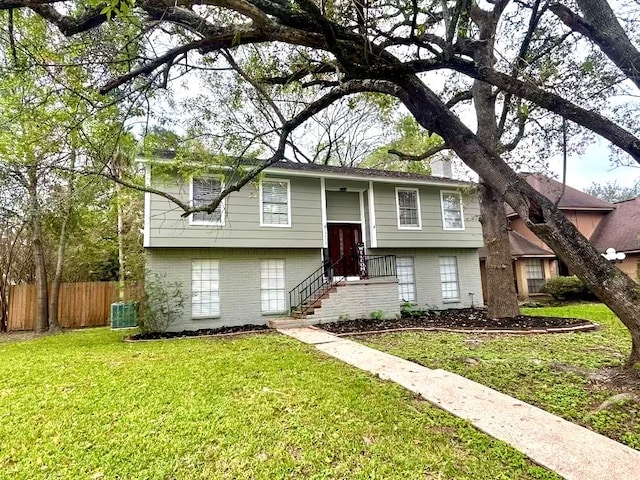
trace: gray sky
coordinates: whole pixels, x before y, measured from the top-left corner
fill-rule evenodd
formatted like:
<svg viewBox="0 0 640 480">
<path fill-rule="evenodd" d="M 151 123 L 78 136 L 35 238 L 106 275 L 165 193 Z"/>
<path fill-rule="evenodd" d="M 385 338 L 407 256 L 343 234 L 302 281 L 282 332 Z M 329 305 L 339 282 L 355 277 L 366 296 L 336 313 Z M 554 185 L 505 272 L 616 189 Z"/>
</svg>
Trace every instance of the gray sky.
<svg viewBox="0 0 640 480">
<path fill-rule="evenodd" d="M 567 163 L 567 184 L 575 188 L 582 190 L 588 187 L 594 182 L 601 183 L 617 181 L 619 185 L 626 187 L 631 187 L 640 180 L 640 163 L 634 167 L 620 166 L 612 165 L 609 159 L 610 155 L 609 149 L 605 141 L 601 141 L 589 147 L 585 153 L 581 155 L 569 155 Z M 562 177 L 562 161 L 559 156 L 551 162 L 552 168 L 560 180 Z"/>
</svg>

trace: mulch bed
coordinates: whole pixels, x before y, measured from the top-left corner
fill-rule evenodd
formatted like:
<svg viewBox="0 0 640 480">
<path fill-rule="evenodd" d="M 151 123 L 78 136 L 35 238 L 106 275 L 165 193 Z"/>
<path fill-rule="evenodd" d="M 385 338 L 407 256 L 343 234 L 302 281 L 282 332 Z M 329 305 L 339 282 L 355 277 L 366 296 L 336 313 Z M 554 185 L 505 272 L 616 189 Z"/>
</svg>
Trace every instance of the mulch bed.
<svg viewBox="0 0 640 480">
<path fill-rule="evenodd" d="M 152 340 L 193 337 L 214 336 L 224 336 L 236 334 L 260 332 L 270 330 L 266 325 L 254 325 L 250 324 L 246 325 L 229 327 L 222 327 L 214 329 L 202 329 L 191 331 L 170 332 L 138 333 L 131 336 L 127 340 L 137 341 L 140 340 Z"/>
<path fill-rule="evenodd" d="M 337 334 L 344 334 L 409 329 L 436 329 L 449 330 L 498 332 L 502 331 L 515 332 L 532 332 L 543 331 L 550 332 L 557 331 L 561 332 L 573 329 L 595 329 L 598 325 L 586 320 L 571 318 L 545 317 L 520 315 L 516 317 L 494 318 L 487 317 L 485 310 L 467 308 L 425 312 L 419 316 L 406 317 L 398 319 L 388 320 L 358 319 L 321 324 L 316 326 L 329 332 Z"/>
</svg>

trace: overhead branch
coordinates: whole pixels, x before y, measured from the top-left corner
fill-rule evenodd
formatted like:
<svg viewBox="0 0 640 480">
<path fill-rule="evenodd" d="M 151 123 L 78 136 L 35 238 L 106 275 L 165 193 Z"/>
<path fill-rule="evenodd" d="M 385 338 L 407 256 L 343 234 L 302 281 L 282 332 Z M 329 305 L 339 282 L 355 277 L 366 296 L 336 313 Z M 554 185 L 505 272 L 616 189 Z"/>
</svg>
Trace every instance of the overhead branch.
<svg viewBox="0 0 640 480">
<path fill-rule="evenodd" d="M 260 83 L 259 83 L 247 73 L 244 69 L 239 66 L 231 54 L 226 50 L 222 50 L 222 55 L 230 66 L 246 81 L 251 85 L 271 108 L 283 125 L 286 121 L 286 120 L 280 109 L 276 104 L 272 98 Z"/>
<path fill-rule="evenodd" d="M 170 50 L 164 54 L 129 72 L 109 82 L 100 88 L 100 93 L 105 94 L 137 77 L 147 75 L 159 68 L 165 65 L 170 65 L 174 62 L 176 58 L 190 51 L 197 50 L 203 53 L 228 47 L 241 43 L 250 43 L 264 40 L 265 36 L 257 30 L 250 30 L 243 32 L 238 31 L 238 29 L 223 29 L 216 38 L 207 38 L 195 41 Z M 237 35 L 242 35 L 239 41 Z"/>
<path fill-rule="evenodd" d="M 448 108 L 452 108 L 459 103 L 466 101 L 473 100 L 473 95 L 471 91 L 467 90 L 468 91 L 457 92 L 452 98 L 448 100 L 445 104 Z"/>
<path fill-rule="evenodd" d="M 433 147 L 420 154 L 416 155 L 405 153 L 400 151 L 396 149 L 389 149 L 387 153 L 398 156 L 401 161 L 415 162 L 424 160 L 442 151 L 450 148 L 444 143 L 438 146 Z"/>
<path fill-rule="evenodd" d="M 514 95 L 530 101 L 545 109 L 564 117 L 590 130 L 606 139 L 633 157 L 636 162 L 640 163 L 640 139 L 631 133 L 605 117 L 595 112 L 583 108 L 558 95 L 546 91 L 534 83 L 522 81 L 491 68 L 481 68 L 472 61 L 453 57 L 448 59 L 415 60 L 399 64 L 382 66 L 371 69 L 370 73 L 380 78 L 393 78 L 400 74 L 415 73 L 447 68 L 457 71 L 477 80 L 481 80 Z"/>
<path fill-rule="evenodd" d="M 299 69 L 286 76 L 270 77 L 265 78 L 263 81 L 270 84 L 279 85 L 287 85 L 293 82 L 298 81 L 309 75 L 336 73 L 336 67 L 337 66 L 325 63 L 320 64 L 312 67 L 310 66 Z"/>
<path fill-rule="evenodd" d="M 0 10 L 4 10 L 26 8 L 30 8 L 34 6 L 43 5 L 49 4 L 62 3 L 67 0 L 0 0 Z"/>
<path fill-rule="evenodd" d="M 107 14 L 100 13 L 105 5 L 90 8 L 84 12 L 81 16 L 77 17 L 62 14 L 51 5 L 34 5 L 29 8 L 49 22 L 54 25 L 66 36 L 70 36 L 90 30 L 100 25 L 108 20 Z"/>
<path fill-rule="evenodd" d="M 579 0 L 578 3 L 581 9 L 586 14 L 584 18 L 571 11 L 568 7 L 558 3 L 553 4 L 549 8 L 560 20 L 572 30 L 583 35 L 596 44 L 602 51 L 636 86 L 640 89 L 640 53 L 631 42 L 626 33 L 616 18 L 611 8 L 605 0 Z"/>
</svg>

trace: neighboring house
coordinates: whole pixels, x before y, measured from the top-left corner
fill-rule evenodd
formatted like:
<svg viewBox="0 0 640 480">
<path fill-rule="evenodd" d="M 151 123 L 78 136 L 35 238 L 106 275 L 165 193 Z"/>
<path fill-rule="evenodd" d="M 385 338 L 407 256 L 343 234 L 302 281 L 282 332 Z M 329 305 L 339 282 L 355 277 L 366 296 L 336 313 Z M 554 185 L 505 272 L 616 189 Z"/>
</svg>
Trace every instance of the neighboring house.
<svg viewBox="0 0 640 480">
<path fill-rule="evenodd" d="M 614 204 L 599 199 L 549 178 L 541 174 L 523 173 L 522 175 L 532 187 L 554 202 L 558 201 L 558 208 L 594 246 L 602 254 L 609 248 L 625 253 L 627 258 L 617 265 L 634 279 L 638 278 L 637 266 L 640 255 L 640 198 Z M 514 274 L 518 296 L 522 301 L 538 293 L 543 284 L 551 278 L 559 275 L 564 276 L 572 274 L 566 265 L 558 259 L 550 248 L 533 234 L 511 208 L 507 206 L 507 214 L 510 221 L 510 240 Z M 480 250 L 483 291 L 486 292 L 484 248 Z"/>
<path fill-rule="evenodd" d="M 399 314 L 401 303 L 405 300 L 422 306 L 463 307 L 483 304 L 477 249 L 483 244 L 476 195 L 465 195 L 471 184 L 451 179 L 377 170 L 345 168 L 281 162 L 267 168 L 257 181 L 228 196 L 214 214 L 198 213 L 182 218 L 182 211 L 162 196 L 146 193 L 144 242 L 148 272 L 166 274 L 167 279 L 182 283 L 187 299 L 182 319 L 170 329 L 193 329 L 264 323 L 278 316 L 286 316 L 293 309 L 309 323 L 376 315 L 392 318 Z M 207 204 L 223 187 L 223 179 L 214 174 L 197 178 L 182 179 L 176 175 L 154 176 L 152 163 L 147 163 L 147 183 L 192 204 Z"/>
</svg>

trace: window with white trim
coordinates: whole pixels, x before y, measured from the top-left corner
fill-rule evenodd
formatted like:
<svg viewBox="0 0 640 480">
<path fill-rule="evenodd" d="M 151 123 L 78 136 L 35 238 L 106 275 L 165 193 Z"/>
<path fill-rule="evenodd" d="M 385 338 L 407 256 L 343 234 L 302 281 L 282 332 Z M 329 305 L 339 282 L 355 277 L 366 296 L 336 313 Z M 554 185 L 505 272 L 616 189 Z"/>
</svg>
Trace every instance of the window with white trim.
<svg viewBox="0 0 640 480">
<path fill-rule="evenodd" d="M 285 259 L 266 259 L 261 261 L 261 311 L 264 313 L 283 313 L 286 311 L 285 290 Z"/>
<path fill-rule="evenodd" d="M 416 302 L 415 274 L 414 259 L 413 257 L 398 257 L 396 260 L 396 265 L 398 281 L 398 290 L 400 302 Z"/>
<path fill-rule="evenodd" d="M 444 301 L 451 300 L 457 300 L 460 298 L 459 289 L 457 259 L 454 255 L 450 257 L 440 257 L 439 260 L 440 273 L 442 297 Z"/>
<path fill-rule="evenodd" d="M 542 286 L 545 282 L 545 277 L 544 272 L 543 261 L 540 259 L 527 259 L 525 265 L 525 270 L 527 282 L 528 289 L 529 293 L 539 293 Z"/>
<path fill-rule="evenodd" d="M 193 318 L 204 318 L 217 317 L 220 315 L 219 278 L 219 260 L 192 260 L 191 273 L 191 310 Z"/>
<path fill-rule="evenodd" d="M 462 198 L 460 192 L 448 191 L 441 191 L 441 202 L 443 225 L 443 229 L 448 230 L 464 230 L 464 224 L 462 204 Z"/>
<path fill-rule="evenodd" d="M 415 229 L 421 229 L 421 217 L 420 210 L 419 193 L 418 189 L 396 188 L 397 217 L 398 221 L 398 228 Z"/>
<path fill-rule="evenodd" d="M 214 177 L 207 177 L 197 178 L 193 177 L 191 181 L 191 202 L 192 206 L 200 206 L 210 204 L 213 200 L 219 196 L 223 188 L 223 184 L 220 178 Z M 195 224 L 224 225 L 224 205 L 225 201 L 223 200 L 216 210 L 212 213 L 202 212 L 196 212 L 190 215 L 190 223 Z"/>
<path fill-rule="evenodd" d="M 270 226 L 287 227 L 291 225 L 290 218 L 291 209 L 290 200 L 290 184 L 289 180 L 271 179 L 263 179 L 260 184 L 260 226 Z"/>
</svg>

